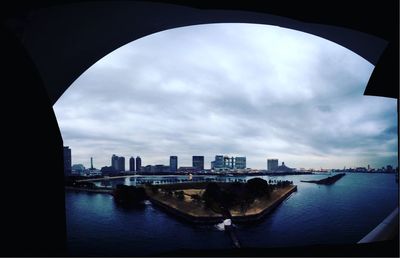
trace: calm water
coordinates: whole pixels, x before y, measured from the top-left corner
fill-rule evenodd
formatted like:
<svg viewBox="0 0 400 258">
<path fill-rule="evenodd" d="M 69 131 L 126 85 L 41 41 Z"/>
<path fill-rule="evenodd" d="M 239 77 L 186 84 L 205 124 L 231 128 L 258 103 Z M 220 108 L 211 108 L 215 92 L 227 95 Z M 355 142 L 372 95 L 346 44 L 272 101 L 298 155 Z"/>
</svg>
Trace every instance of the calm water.
<svg viewBox="0 0 400 258">
<path fill-rule="evenodd" d="M 323 178 L 327 175 L 311 175 L 272 177 L 265 176 L 264 179 L 291 180 L 298 185 L 298 191 L 285 200 L 275 211 L 260 222 L 252 225 L 237 225 L 237 235 L 243 247 L 270 247 L 321 244 L 355 243 L 368 233 L 398 206 L 398 185 L 393 174 L 348 174 L 331 186 L 318 185 L 298 182 L 302 180 Z M 142 206 L 134 208 L 124 208 L 116 205 L 110 195 L 101 194 L 66 192 L 66 205 L 68 244 L 70 255 L 87 256 L 133 256 L 156 255 L 163 252 L 179 249 L 226 248 L 232 248 L 232 242 L 225 233 L 212 226 L 197 226 L 175 219 L 147 202 Z M 116 180 L 120 183 L 132 184 L 132 180 Z"/>
</svg>

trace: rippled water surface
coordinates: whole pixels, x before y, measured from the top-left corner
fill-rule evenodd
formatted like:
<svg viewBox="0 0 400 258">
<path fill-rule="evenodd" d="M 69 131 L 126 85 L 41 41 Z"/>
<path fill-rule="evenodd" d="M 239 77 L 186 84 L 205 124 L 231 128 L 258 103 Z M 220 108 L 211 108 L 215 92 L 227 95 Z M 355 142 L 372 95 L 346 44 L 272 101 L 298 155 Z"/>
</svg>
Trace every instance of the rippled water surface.
<svg viewBox="0 0 400 258">
<path fill-rule="evenodd" d="M 331 186 L 320 185 L 300 182 L 300 180 L 323 179 L 327 175 L 310 175 L 271 177 L 265 176 L 264 179 L 283 180 L 290 180 L 298 185 L 298 191 L 294 193 L 269 215 L 259 222 L 251 225 L 237 225 L 237 235 L 243 246 L 248 247 L 270 247 L 321 244 L 354 243 L 358 241 L 368 233 L 398 206 L 398 186 L 395 182 L 395 175 L 391 174 L 348 174 Z M 219 230 L 214 226 L 197 226 L 175 219 L 147 202 L 142 206 L 130 208 L 119 207 L 113 200 L 111 195 L 103 194 L 66 192 L 66 206 L 68 249 L 71 255 L 85 256 L 89 255 L 104 256 L 137 256 L 152 255 L 177 249 L 232 248 L 232 242 L 225 232 Z M 131 184 L 132 180 L 123 180 L 116 180 L 111 184 L 122 183 Z"/>
</svg>

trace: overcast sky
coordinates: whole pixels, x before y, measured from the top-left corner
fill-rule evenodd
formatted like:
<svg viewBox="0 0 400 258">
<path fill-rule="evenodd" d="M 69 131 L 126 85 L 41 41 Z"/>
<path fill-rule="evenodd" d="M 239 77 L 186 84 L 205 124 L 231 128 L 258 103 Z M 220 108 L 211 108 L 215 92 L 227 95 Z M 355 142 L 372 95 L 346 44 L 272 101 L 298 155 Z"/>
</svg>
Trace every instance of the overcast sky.
<svg viewBox="0 0 400 258">
<path fill-rule="evenodd" d="M 191 166 L 191 155 L 204 155 L 206 169 L 217 154 L 247 157 L 247 166 L 253 168 L 266 168 L 268 158 L 276 158 L 290 167 L 303 168 L 338 168 L 370 165 L 374 167 L 381 167 L 390 164 L 397 166 L 397 122 L 396 99 L 362 96 L 374 67 L 369 62 L 347 49 L 327 40 L 302 32 L 273 26 L 245 24 L 213 24 L 178 28 L 157 33 L 132 42 L 114 51 L 100 60 L 78 78 L 56 103 L 54 108 L 65 145 L 72 148 L 72 163 L 89 166 L 90 156 L 94 157 L 95 167 L 99 168 L 110 164 L 112 154 L 124 156 L 141 156 L 143 164 L 169 164 L 169 155 L 178 155 L 179 166 Z"/>
</svg>

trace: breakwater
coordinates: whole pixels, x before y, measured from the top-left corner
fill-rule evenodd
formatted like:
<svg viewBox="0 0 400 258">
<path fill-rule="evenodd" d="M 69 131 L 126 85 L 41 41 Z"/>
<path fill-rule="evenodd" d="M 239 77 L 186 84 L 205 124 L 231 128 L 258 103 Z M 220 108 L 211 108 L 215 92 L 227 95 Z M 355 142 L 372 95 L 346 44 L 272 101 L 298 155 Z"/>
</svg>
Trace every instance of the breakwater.
<svg viewBox="0 0 400 258">
<path fill-rule="evenodd" d="M 314 183 L 319 184 L 330 185 L 334 183 L 341 178 L 347 174 L 343 173 L 340 173 L 342 174 L 339 174 L 329 177 L 319 180 L 301 180 L 300 182 Z"/>
</svg>

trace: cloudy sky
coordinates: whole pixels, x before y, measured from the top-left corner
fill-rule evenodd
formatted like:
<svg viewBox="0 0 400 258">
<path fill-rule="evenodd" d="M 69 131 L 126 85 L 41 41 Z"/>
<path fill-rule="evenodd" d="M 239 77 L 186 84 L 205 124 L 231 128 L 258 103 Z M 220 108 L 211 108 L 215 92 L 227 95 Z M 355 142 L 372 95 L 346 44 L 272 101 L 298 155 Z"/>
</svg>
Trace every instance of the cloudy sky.
<svg viewBox="0 0 400 258">
<path fill-rule="evenodd" d="M 53 107 L 55 111 L 65 144 L 71 147 L 73 164 L 81 163 L 89 167 L 89 160 L 92 155 L 97 168 L 110 164 L 111 155 L 141 156 L 143 164 L 168 164 L 170 155 L 178 155 L 179 166 L 191 166 L 191 155 L 205 155 L 205 168 L 210 168 L 210 162 L 216 154 L 223 154 L 247 157 L 247 166 L 253 168 L 267 168 L 267 158 L 277 158 L 290 167 L 303 168 L 336 168 L 362 166 L 380 167 L 389 164 L 397 165 L 397 123 L 396 100 L 387 98 L 363 96 L 364 89 L 374 68 L 372 64 L 349 50 L 327 40 L 305 33 L 273 26 L 245 24 L 214 24 L 178 28 L 157 33 L 132 42 L 114 51 L 100 60 L 78 78 Z"/>
</svg>

